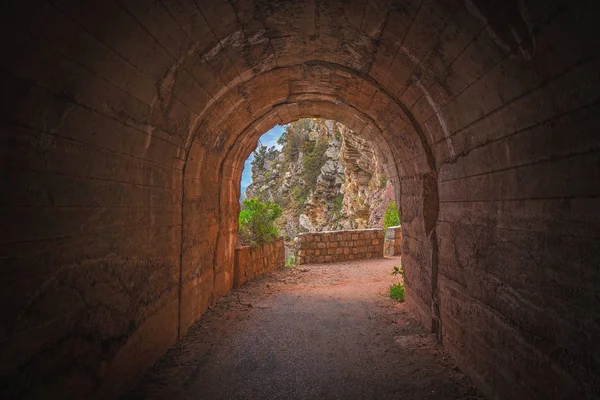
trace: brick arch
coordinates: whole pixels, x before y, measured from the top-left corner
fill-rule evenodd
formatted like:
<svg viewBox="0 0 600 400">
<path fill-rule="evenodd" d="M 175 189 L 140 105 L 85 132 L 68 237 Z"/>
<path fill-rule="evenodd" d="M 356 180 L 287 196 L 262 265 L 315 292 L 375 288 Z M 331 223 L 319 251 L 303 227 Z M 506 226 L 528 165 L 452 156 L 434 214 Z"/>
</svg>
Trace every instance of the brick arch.
<svg viewBox="0 0 600 400">
<path fill-rule="evenodd" d="M 239 180 L 232 180 L 232 171 L 240 169 L 259 136 L 277 122 L 284 123 L 306 116 L 324 116 L 347 123 L 374 143 L 374 147 L 384 160 L 392 159 L 384 164 L 399 193 L 402 183 L 409 189 L 403 212 L 407 217 L 405 225 L 430 244 L 427 253 L 437 254 L 437 240 L 434 233 L 438 213 L 436 179 L 437 175 L 431 151 L 422 129 L 407 107 L 373 79 L 361 73 L 340 65 L 318 61 L 309 61 L 302 64 L 268 70 L 244 82 L 230 85 L 220 101 L 215 101 L 206 112 L 207 118 L 198 124 L 185 165 L 182 258 L 182 293 L 187 293 L 185 285 L 195 288 L 192 296 L 182 295 L 179 306 L 183 311 L 180 318 L 183 330 L 197 318 L 210 303 L 213 295 L 226 293 L 230 288 L 231 282 L 239 192 Z M 415 265 L 411 268 L 409 259 L 405 262 L 408 273 L 424 283 L 422 297 L 414 296 L 414 304 L 427 322 L 431 322 L 432 291 L 435 286 L 435 258 L 424 254 L 418 262 L 427 266 Z M 233 98 L 260 93 L 252 103 L 252 109 L 236 114 Z M 195 186 L 206 188 L 202 193 L 191 190 L 194 195 L 186 196 L 186 189 Z M 200 224 L 191 222 L 189 231 L 187 221 L 203 221 L 202 228 L 207 235 L 199 235 Z M 209 241 L 209 246 L 199 246 L 193 240 Z M 209 210 L 210 217 L 203 216 L 198 209 Z M 208 266 L 198 260 L 213 260 Z M 207 208 L 206 201 L 214 206 Z M 204 282 L 204 287 L 195 283 Z"/>
<path fill-rule="evenodd" d="M 274 106 L 246 127 L 230 145 L 222 158 L 216 161 L 211 157 L 205 157 L 206 151 L 199 145 L 190 150 L 190 160 L 202 160 L 202 163 L 192 161 L 193 170 L 188 170 L 190 176 L 197 176 L 184 181 L 184 194 L 189 183 L 190 187 L 198 186 L 207 188 L 211 185 L 195 180 L 203 177 L 202 171 L 211 170 L 211 181 L 218 192 L 218 201 L 212 201 L 220 206 L 212 211 L 214 215 L 208 219 L 197 211 L 197 207 L 192 208 L 194 212 L 183 215 L 184 224 L 187 217 L 199 223 L 191 223 L 190 231 L 184 231 L 184 248 L 190 249 L 192 260 L 182 265 L 185 272 L 187 265 L 200 265 L 194 260 L 219 258 L 203 272 L 209 275 L 221 273 L 223 292 L 229 291 L 231 283 L 231 273 L 233 266 L 233 249 L 237 235 L 237 215 L 239 211 L 239 188 L 243 163 L 255 147 L 260 135 L 277 123 L 285 124 L 303 117 L 324 117 L 342 122 L 355 129 L 369 141 L 373 143 L 374 149 L 383 161 L 384 167 L 399 193 L 400 187 L 400 179 L 398 170 L 403 170 L 380 129 L 371 118 L 353 107 L 338 100 L 324 101 L 322 96 L 312 93 L 307 96 L 303 93 L 297 97 L 303 100 L 297 103 L 292 101 Z M 199 230 L 210 230 L 212 234 L 210 239 L 215 245 L 208 247 L 209 253 L 203 253 L 193 246 L 186 246 L 186 236 L 196 237 Z M 204 311 L 198 304 L 206 306 L 211 303 L 208 298 L 200 302 L 183 298 L 180 303 L 183 308 L 196 304 L 195 313 L 184 325 L 192 322 Z M 206 191 L 196 197 L 184 198 L 184 212 L 187 203 L 193 204 L 207 196 Z M 213 291 L 204 289 L 204 293 L 197 292 L 198 297 L 210 296 Z M 187 276 L 197 276 L 200 281 L 203 275 L 197 270 Z M 213 228 L 207 229 L 207 221 L 211 221 Z M 221 251 L 213 250 L 221 247 L 216 243 L 222 243 Z M 217 199 L 217 195 L 213 193 L 212 198 Z M 413 177 L 405 176 L 405 180 Z"/>
<path fill-rule="evenodd" d="M 3 205 L 8 229 L 2 241 L 0 372 L 21 397 L 112 397 L 129 387 L 215 298 L 227 290 L 226 280 L 199 271 L 223 269 L 214 255 L 225 254 L 231 243 L 192 229 L 196 225 L 215 226 L 231 217 L 221 194 L 230 176 L 240 157 L 234 140 L 242 136 L 246 146 L 253 135 L 243 133 L 254 123 L 258 132 L 272 125 L 271 108 L 277 108 L 280 121 L 286 108 L 298 106 L 297 116 L 322 114 L 344 120 L 335 111 L 342 103 L 350 106 L 386 139 L 399 171 L 409 294 L 425 325 L 435 326 L 445 347 L 485 393 L 494 398 L 584 398 L 596 395 L 598 370 L 598 329 L 586 316 L 597 316 L 598 258 L 598 92 L 598 28 L 594 2 L 536 1 L 383 0 L 361 1 L 168 0 L 159 2 L 34 0 L 11 5 L 2 15 L 2 51 Z M 192 249 L 213 257 L 193 257 Z"/>
</svg>

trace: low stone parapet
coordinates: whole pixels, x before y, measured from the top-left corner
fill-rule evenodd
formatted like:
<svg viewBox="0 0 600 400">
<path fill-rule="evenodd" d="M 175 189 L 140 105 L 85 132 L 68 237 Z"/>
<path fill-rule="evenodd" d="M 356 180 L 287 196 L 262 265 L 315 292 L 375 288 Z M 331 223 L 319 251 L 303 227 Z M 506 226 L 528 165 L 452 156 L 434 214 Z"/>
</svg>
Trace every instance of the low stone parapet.
<svg viewBox="0 0 600 400">
<path fill-rule="evenodd" d="M 285 265 L 285 252 L 283 238 L 279 238 L 274 241 L 257 247 L 245 246 L 237 246 L 235 249 L 235 258 L 234 267 L 233 286 L 238 287 L 250 280 L 269 272 L 271 272 Z"/>
<path fill-rule="evenodd" d="M 384 256 L 389 256 L 398 255 L 402 253 L 401 247 L 402 241 L 402 230 L 401 226 L 395 226 L 391 227 L 388 227 L 385 234 L 384 251 Z"/>
<path fill-rule="evenodd" d="M 382 229 L 363 229 L 359 230 L 327 231 L 299 234 L 297 239 L 297 255 L 296 260 L 297 264 L 320 263 L 338 262 L 352 260 L 375 258 L 382 258 L 383 254 L 384 234 Z"/>
</svg>

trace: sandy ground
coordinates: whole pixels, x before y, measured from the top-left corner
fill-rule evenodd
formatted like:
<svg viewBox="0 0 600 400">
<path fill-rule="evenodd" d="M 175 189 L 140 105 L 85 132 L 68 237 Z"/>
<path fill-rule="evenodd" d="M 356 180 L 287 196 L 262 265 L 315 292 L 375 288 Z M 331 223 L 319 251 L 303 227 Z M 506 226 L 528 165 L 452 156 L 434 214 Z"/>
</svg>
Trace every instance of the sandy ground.
<svg viewBox="0 0 600 400">
<path fill-rule="evenodd" d="M 232 292 L 206 313 L 181 341 L 165 354 L 153 368 L 146 373 L 139 386 L 124 399 L 346 399 L 483 399 L 435 341 L 403 304 L 388 298 L 389 285 L 396 279 L 390 275 L 393 265 L 400 265 L 400 257 L 390 257 L 385 259 L 322 265 L 311 265 L 281 270 L 255 280 Z"/>
</svg>

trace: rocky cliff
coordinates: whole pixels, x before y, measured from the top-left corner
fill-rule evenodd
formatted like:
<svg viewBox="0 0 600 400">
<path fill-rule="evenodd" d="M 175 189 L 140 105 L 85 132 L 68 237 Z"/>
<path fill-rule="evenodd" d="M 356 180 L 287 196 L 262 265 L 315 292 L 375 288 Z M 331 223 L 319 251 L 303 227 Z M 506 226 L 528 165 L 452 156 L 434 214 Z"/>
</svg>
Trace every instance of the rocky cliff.
<svg viewBox="0 0 600 400">
<path fill-rule="evenodd" d="M 269 200 L 279 203 L 285 211 L 278 224 L 288 242 L 301 232 L 380 227 L 385 209 L 390 201 L 394 201 L 394 190 L 369 144 L 357 134 L 342 124 L 330 120 L 316 119 L 302 119 L 288 125 L 279 142 L 282 146 L 281 150 L 258 145 L 252 164 L 252 183 L 248 187 L 245 194 L 247 198 L 256 197 L 264 201 Z"/>
</svg>

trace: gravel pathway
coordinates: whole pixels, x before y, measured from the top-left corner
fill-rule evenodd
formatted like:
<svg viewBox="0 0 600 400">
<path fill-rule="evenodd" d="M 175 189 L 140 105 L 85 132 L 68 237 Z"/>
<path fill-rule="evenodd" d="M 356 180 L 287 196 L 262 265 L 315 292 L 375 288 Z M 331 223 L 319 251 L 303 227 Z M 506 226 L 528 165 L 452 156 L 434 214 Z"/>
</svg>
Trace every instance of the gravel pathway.
<svg viewBox="0 0 600 400">
<path fill-rule="evenodd" d="M 196 400 L 205 399 L 419 399 L 483 399 L 426 330 L 402 304 L 387 298 L 389 286 L 395 279 L 390 273 L 394 265 L 400 265 L 400 257 L 389 257 L 384 259 L 323 265 L 311 265 L 281 270 L 255 280 L 232 292 L 206 313 L 181 341 L 168 351 L 144 377 L 137 388 L 124 398 L 129 400 L 142 399 Z"/>
</svg>

